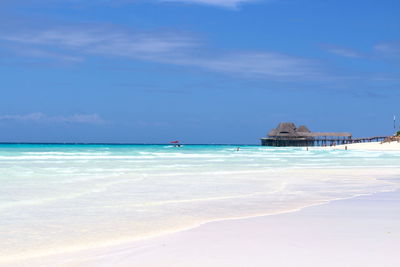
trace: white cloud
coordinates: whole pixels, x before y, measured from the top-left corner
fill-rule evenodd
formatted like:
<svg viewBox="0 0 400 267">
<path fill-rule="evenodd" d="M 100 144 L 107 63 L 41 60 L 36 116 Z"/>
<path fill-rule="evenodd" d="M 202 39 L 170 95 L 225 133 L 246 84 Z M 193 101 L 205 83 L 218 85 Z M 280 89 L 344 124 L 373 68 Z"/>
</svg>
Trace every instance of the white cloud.
<svg viewBox="0 0 400 267">
<path fill-rule="evenodd" d="M 69 116 L 49 116 L 45 114 L 40 112 L 35 113 L 26 114 L 20 115 L 0 115 L 0 121 L 20 121 L 43 122 L 48 122 L 69 123 L 92 124 L 102 124 L 106 122 L 97 114 L 76 114 Z"/>
<path fill-rule="evenodd" d="M 326 51 L 330 53 L 345 57 L 352 58 L 359 58 L 363 57 L 363 54 L 355 50 L 349 48 L 333 45 L 328 44 L 324 44 L 320 46 Z"/>
<path fill-rule="evenodd" d="M 212 71 L 229 73 L 262 78 L 273 79 L 289 79 L 293 78 L 300 79 L 317 79 L 322 76 L 322 72 L 318 71 L 317 64 L 310 60 L 274 52 L 238 52 L 234 53 L 229 53 L 216 56 L 202 57 L 176 58 L 173 63 L 186 66 L 195 66 Z"/>
<path fill-rule="evenodd" d="M 400 42 L 389 42 L 385 43 L 381 43 L 374 46 L 375 51 L 382 54 L 389 56 L 400 57 Z"/>
<path fill-rule="evenodd" d="M 39 31 L 35 31 L 19 34 L 13 34 L 0 36 L 0 39 L 12 42 L 43 46 L 85 50 L 87 52 L 96 52 L 112 54 L 121 54 L 123 55 L 127 53 L 131 54 L 154 53 L 165 53 L 177 49 L 192 46 L 191 39 L 176 34 L 160 33 L 155 34 L 143 33 L 129 33 L 112 29 L 105 29 L 91 28 L 87 29 L 67 28 L 58 28 L 58 29 Z"/>
<path fill-rule="evenodd" d="M 42 49 L 25 47 L 22 49 L 19 47 L 15 46 L 8 48 L 11 50 L 15 53 L 21 56 L 25 57 L 40 58 L 44 58 L 66 62 L 75 63 L 85 61 L 82 57 L 65 54 L 51 51 L 46 51 Z"/>
<path fill-rule="evenodd" d="M 241 4 L 253 2 L 257 1 L 259 0 L 159 0 L 162 2 L 178 2 L 194 4 L 201 4 L 208 5 L 219 6 L 229 8 L 235 8 L 239 6 Z"/>
<path fill-rule="evenodd" d="M 4 115 L 0 116 L 0 120 L 7 120 L 26 121 L 38 121 L 42 120 L 47 117 L 42 113 L 38 112 L 37 113 L 33 113 L 22 115 Z"/>
<path fill-rule="evenodd" d="M 133 60 L 141 60 L 203 69 L 209 71 L 227 73 L 249 77 L 253 77 L 269 79 L 317 79 L 323 76 L 319 66 L 313 60 L 287 55 L 281 53 L 265 51 L 221 51 L 217 53 L 206 53 L 209 49 L 205 47 L 196 39 L 186 34 L 181 33 L 153 32 L 129 32 L 111 28 L 60 28 L 55 29 L 13 34 L 0 34 L 0 39 L 22 46 L 26 46 L 28 50 L 36 49 L 53 51 L 78 54 L 77 59 L 94 54 L 109 57 L 121 57 Z"/>
<path fill-rule="evenodd" d="M 156 3 L 177 2 L 189 4 L 197 4 L 204 5 L 217 6 L 227 8 L 236 8 L 241 5 L 254 2 L 270 2 L 275 0 L 0 0 L 0 6 L 3 5 L 7 6 L 8 5 L 17 4 L 20 2 L 24 2 L 25 4 L 36 5 L 56 5 L 62 3 L 73 5 L 82 5 L 87 6 L 100 5 L 115 6 L 119 7 L 126 4 L 145 3 Z"/>
<path fill-rule="evenodd" d="M 62 122 L 73 123 L 92 124 L 102 124 L 106 122 L 97 114 L 73 114 L 75 115 L 64 117 L 62 116 L 50 117 L 51 120 Z"/>
</svg>

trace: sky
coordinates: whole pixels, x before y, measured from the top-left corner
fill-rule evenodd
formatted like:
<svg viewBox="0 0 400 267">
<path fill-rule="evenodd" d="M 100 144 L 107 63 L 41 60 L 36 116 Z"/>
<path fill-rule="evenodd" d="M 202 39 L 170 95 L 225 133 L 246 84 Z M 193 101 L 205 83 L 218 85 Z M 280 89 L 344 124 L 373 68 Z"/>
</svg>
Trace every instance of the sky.
<svg viewBox="0 0 400 267">
<path fill-rule="evenodd" d="M 206 0 L 1 0 L 0 8 L 0 142 L 90 142 L 123 143 L 167 143 L 173 139 L 186 143 L 218 143 L 255 144 L 280 122 L 294 122 L 298 125 L 305 124 L 312 131 L 347 131 L 358 137 L 394 134 L 394 115 L 398 116 L 397 131 L 400 123 L 400 1 L 396 0 Z"/>
</svg>

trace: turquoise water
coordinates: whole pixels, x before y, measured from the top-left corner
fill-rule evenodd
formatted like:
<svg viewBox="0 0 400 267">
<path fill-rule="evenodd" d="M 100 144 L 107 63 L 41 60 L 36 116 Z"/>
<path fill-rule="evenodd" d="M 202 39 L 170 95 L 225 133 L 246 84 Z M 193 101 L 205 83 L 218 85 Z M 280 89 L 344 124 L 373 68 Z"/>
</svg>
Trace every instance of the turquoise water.
<svg viewBox="0 0 400 267">
<path fill-rule="evenodd" d="M 290 211 L 336 199 L 395 190 L 400 187 L 400 152 L 325 150 L 315 148 L 307 152 L 304 148 L 272 148 L 256 146 L 243 146 L 236 152 L 236 146 L 210 145 L 188 145 L 178 148 L 168 145 L 30 145 L 6 144 L 0 146 L 0 253 L 0 262 L 27 257 L 115 244 L 180 230 L 214 220 L 272 214 Z"/>
</svg>

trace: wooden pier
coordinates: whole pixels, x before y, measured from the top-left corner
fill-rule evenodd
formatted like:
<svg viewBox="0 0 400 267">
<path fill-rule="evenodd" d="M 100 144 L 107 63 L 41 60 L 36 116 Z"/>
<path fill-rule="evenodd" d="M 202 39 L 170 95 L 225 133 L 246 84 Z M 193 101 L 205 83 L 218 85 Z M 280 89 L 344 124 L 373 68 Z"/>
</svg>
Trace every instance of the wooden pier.
<svg viewBox="0 0 400 267">
<path fill-rule="evenodd" d="M 381 142 L 387 138 L 387 136 L 373 136 L 375 137 L 355 138 L 345 138 L 347 139 L 339 138 L 314 138 L 314 145 L 312 146 L 329 146 L 336 145 L 349 144 L 356 143 L 375 142 Z"/>
<path fill-rule="evenodd" d="M 352 138 L 352 134 L 347 132 L 312 132 L 305 126 L 301 126 L 297 129 L 294 123 L 280 123 L 277 128 L 270 131 L 267 137 L 261 139 L 261 144 L 264 146 L 311 146 L 332 146 L 337 145 L 369 142 L 382 141 L 388 136 L 379 136 L 360 138 Z"/>
</svg>

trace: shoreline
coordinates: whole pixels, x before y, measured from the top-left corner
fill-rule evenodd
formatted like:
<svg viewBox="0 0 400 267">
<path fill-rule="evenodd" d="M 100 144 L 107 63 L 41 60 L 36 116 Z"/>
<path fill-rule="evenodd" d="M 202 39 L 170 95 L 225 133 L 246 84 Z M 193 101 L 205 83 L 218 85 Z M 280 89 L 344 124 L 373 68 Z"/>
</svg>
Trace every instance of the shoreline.
<svg viewBox="0 0 400 267">
<path fill-rule="evenodd" d="M 357 143 L 347 144 L 332 146 L 322 147 L 323 149 L 340 150 L 345 150 L 347 146 L 347 150 L 357 150 L 376 151 L 380 151 L 384 152 L 389 151 L 399 151 L 400 153 L 400 142 L 394 141 L 390 142 L 386 142 L 384 143 L 378 142 L 373 142 Z"/>
<path fill-rule="evenodd" d="M 360 261 L 366 266 L 376 266 L 378 260 L 385 267 L 384 258 L 389 255 L 386 250 L 397 255 L 396 246 L 386 247 L 377 261 L 365 255 L 364 258 L 353 259 L 353 255 L 361 256 L 365 252 L 358 246 L 358 253 L 350 245 L 339 242 L 343 241 L 364 246 L 368 252 L 374 251 L 376 243 L 380 249 L 385 241 L 393 245 L 400 245 L 400 236 L 399 213 L 393 214 L 388 213 L 399 210 L 400 190 L 389 192 L 381 193 L 330 202 L 325 205 L 320 205 L 303 209 L 299 211 L 271 216 L 264 216 L 246 219 L 220 221 L 208 223 L 194 229 L 180 232 L 170 235 L 118 248 L 113 251 L 107 250 L 104 255 L 98 251 L 81 262 L 82 266 L 90 266 L 95 263 L 105 266 L 133 266 L 248 266 L 250 261 L 252 266 L 265 266 L 269 264 L 277 266 L 362 266 L 354 263 Z M 343 245 L 348 249 L 352 248 L 351 252 L 342 257 L 344 262 L 330 264 L 322 258 L 320 264 L 310 264 L 315 256 L 313 252 L 309 252 L 310 247 L 318 250 L 321 245 L 328 247 L 333 246 L 334 251 L 321 249 L 320 253 L 335 258 L 340 257 L 335 250 L 340 249 Z M 338 240 L 332 244 L 324 243 L 327 238 L 336 239 L 340 232 L 334 228 L 341 226 L 345 232 L 343 236 L 344 240 Z M 299 256 L 300 261 L 296 260 L 288 265 L 287 255 L 295 255 L 300 250 L 306 253 Z M 269 259 L 275 254 L 265 255 L 267 250 L 272 250 L 279 255 L 273 260 Z M 381 223 L 376 223 L 375 214 L 381 215 Z M 385 205 L 392 199 L 392 205 L 386 205 L 383 209 L 381 201 Z M 371 208 L 374 212 L 369 225 Z M 353 211 L 359 213 L 360 217 L 355 218 Z M 383 216 L 389 216 L 389 223 Z M 376 230 L 377 235 L 370 234 Z M 394 240 L 386 238 L 394 236 Z M 390 220 L 397 215 L 396 220 Z M 386 229 L 381 234 L 381 228 Z M 299 229 L 310 227 L 306 230 Z M 392 256 L 391 260 L 397 261 Z M 74 263 L 70 266 L 78 266 Z M 331 224 L 326 227 L 325 223 Z"/>
<path fill-rule="evenodd" d="M 5 257 L 0 261 L 8 266 L 28 266 L 32 265 L 32 261 L 46 261 L 58 258 L 58 261 L 65 261 L 65 259 L 71 259 L 78 258 L 97 251 L 103 251 L 109 254 L 123 246 L 126 250 L 130 250 L 138 244 L 145 243 L 155 240 L 166 238 L 169 236 L 179 235 L 184 232 L 191 232 L 210 224 L 235 221 L 245 221 L 260 218 L 280 216 L 287 214 L 300 213 L 311 208 L 321 206 L 328 206 L 332 203 L 339 201 L 343 201 L 364 196 L 368 196 L 375 195 L 378 190 L 380 195 L 383 192 L 391 192 L 397 188 L 387 189 L 380 188 L 373 191 L 361 192 L 353 191 L 349 194 L 333 195 L 329 198 L 322 198 L 314 199 L 314 203 L 306 202 L 299 205 L 284 206 L 287 208 L 276 211 L 272 210 L 268 210 L 268 206 L 258 210 L 261 213 L 256 213 L 249 212 L 245 213 L 235 212 L 230 214 L 226 217 L 215 216 L 210 218 L 203 217 L 196 221 L 194 220 L 190 223 L 183 224 L 178 221 L 171 227 L 162 227 L 163 231 L 159 229 L 151 233 L 137 235 L 133 238 L 129 235 L 122 235 L 117 240 L 115 235 L 108 239 L 104 239 L 105 242 L 83 243 L 84 239 L 76 239 L 76 246 L 51 247 L 35 251 L 31 251 L 25 255 L 9 255 L 10 257 Z M 361 175 L 366 174 L 369 180 L 379 180 L 383 170 L 367 168 L 355 169 L 353 175 Z M 382 149 L 382 145 L 378 142 L 372 143 L 349 144 L 352 148 L 365 147 L 377 147 Z M 328 169 L 335 170 L 335 174 L 341 177 L 348 176 L 347 170 L 340 169 L 333 167 Z M 399 170 L 395 167 L 387 180 L 398 179 Z M 301 166 L 300 170 L 310 171 L 312 168 L 312 174 L 316 174 L 314 168 Z M 335 147 L 322 147 L 314 148 L 323 150 L 330 149 L 334 149 L 341 146 Z M 298 172 L 297 166 L 296 168 L 288 170 L 288 172 Z M 391 148 L 397 148 L 390 142 Z M 45 266 L 60 265 L 55 264 L 43 265 Z M 324 174 L 326 176 L 331 175 L 329 172 Z M 297 153 L 307 154 L 297 150 Z M 330 170 L 323 168 L 324 172 Z M 53 240 L 57 241 L 58 236 Z M 380 153 L 374 153 L 373 154 L 380 155 Z M 322 153 L 326 155 L 331 153 Z M 346 169 L 346 165 L 342 167 Z M 387 151 L 387 149 L 382 150 Z"/>
<path fill-rule="evenodd" d="M 28 258 L 13 262 L 12 266 L 27 266 L 38 263 L 45 264 L 41 266 L 98 266 L 131 266 L 131 262 L 125 262 L 121 265 L 107 264 L 101 262 L 111 260 L 118 255 L 123 252 L 122 258 L 132 255 L 137 255 L 140 251 L 149 247 L 159 247 L 161 243 L 163 244 L 182 236 L 191 235 L 206 228 L 213 227 L 216 225 L 225 225 L 234 224 L 236 225 L 257 220 L 275 220 L 271 218 L 277 218 L 288 216 L 301 217 L 302 214 L 314 209 L 320 210 L 329 209 L 330 206 L 335 206 L 339 203 L 359 201 L 365 198 L 378 198 L 383 195 L 389 195 L 393 194 L 397 195 L 400 202 L 400 188 L 393 191 L 389 191 L 370 194 L 362 194 L 346 198 L 340 198 L 310 205 L 302 208 L 269 214 L 265 214 L 243 217 L 218 219 L 205 222 L 186 228 L 175 231 L 163 233 L 118 244 L 102 246 L 100 247 L 80 250 L 68 252 Z M 138 266 L 162 266 L 160 265 L 145 265 L 148 263 L 142 263 Z M 151 261 L 151 258 L 147 258 L 143 261 Z M 400 228 L 399 230 L 399 245 L 400 243 Z M 243 227 L 238 227 L 240 232 Z M 161 265 L 164 266 L 173 266 L 171 265 Z M 156 254 L 159 252 L 153 252 Z"/>
<path fill-rule="evenodd" d="M 24 265 L 21 266 L 27 266 L 31 264 L 25 265 L 24 261 L 35 261 L 41 259 L 60 257 L 60 255 L 72 255 L 101 250 L 110 250 L 124 246 L 130 246 L 138 243 L 166 237 L 184 232 L 191 231 L 208 224 L 233 221 L 253 219 L 256 218 L 274 216 L 291 213 L 295 213 L 311 207 L 325 205 L 335 201 L 345 200 L 355 198 L 362 196 L 372 195 L 370 194 L 366 193 L 349 197 L 339 198 L 324 201 L 293 209 L 271 213 L 263 213 L 246 216 L 228 217 L 208 220 L 203 222 L 192 224 L 194 225 L 170 231 L 160 232 L 156 234 L 119 241 L 112 241 L 98 246 L 77 248 L 73 249 L 68 249 L 61 251 L 56 250 L 48 253 L 40 253 L 33 256 L 29 255 L 21 258 L 12 258 L 4 260 L 0 259 L 0 263 L 4 263 L 6 264 L 10 263 L 14 266 L 19 266 L 20 262 Z M 392 191 L 388 191 L 386 192 L 378 192 L 381 193 L 394 192 Z"/>
<path fill-rule="evenodd" d="M 96 245 L 87 245 L 68 247 L 61 249 L 42 250 L 19 256 L 0 259 L 0 264 L 11 264 L 9 266 L 29 266 L 31 261 L 35 261 L 39 259 L 44 259 L 58 257 L 61 255 L 74 255 L 97 250 L 110 250 L 129 244 L 133 244 L 172 235 L 182 232 L 189 231 L 210 223 L 217 223 L 223 221 L 229 221 L 244 220 L 262 217 L 279 216 L 279 215 L 300 212 L 305 209 L 316 206 L 322 206 L 327 205 L 332 202 L 355 198 L 362 196 L 366 196 L 376 194 L 376 192 L 367 192 L 365 193 L 358 193 L 350 196 L 332 197 L 329 199 L 322 199 L 310 204 L 306 204 L 300 207 L 288 208 L 284 210 L 269 212 L 262 212 L 249 215 L 237 216 L 221 217 L 214 219 L 208 219 L 198 222 L 193 223 L 187 226 L 175 228 L 171 230 L 167 230 L 148 235 L 144 235 L 131 238 L 118 239 L 114 239 L 108 242 L 102 242 Z M 393 184 L 390 181 L 399 174 L 399 169 L 396 169 L 396 172 L 391 171 L 380 177 L 374 176 L 382 173 L 375 172 L 375 168 L 368 171 L 364 170 L 357 170 L 357 175 L 363 175 L 375 173 L 372 179 L 385 180 L 387 179 L 389 184 Z M 339 170 L 335 168 L 319 169 L 312 169 L 314 173 L 317 170 L 327 171 L 334 170 L 334 174 L 346 174 L 348 170 Z M 377 193 L 391 192 L 396 190 L 399 188 L 394 188 L 392 189 L 385 189 Z M 297 168 L 288 170 L 289 174 L 290 172 L 299 173 Z M 29 264 L 19 265 L 19 262 L 29 262 Z M 304 171 L 304 168 L 299 169 Z"/>
</svg>

